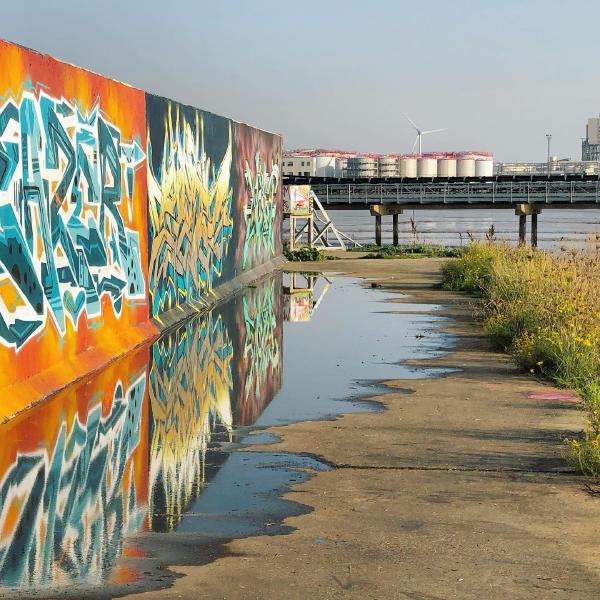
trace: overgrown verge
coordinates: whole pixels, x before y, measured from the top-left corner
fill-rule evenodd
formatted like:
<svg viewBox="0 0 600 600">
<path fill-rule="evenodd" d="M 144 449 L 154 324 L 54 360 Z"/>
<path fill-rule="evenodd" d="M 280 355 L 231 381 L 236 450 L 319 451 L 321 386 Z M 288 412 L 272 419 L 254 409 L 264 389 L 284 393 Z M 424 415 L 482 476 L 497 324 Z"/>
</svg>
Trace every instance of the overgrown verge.
<svg viewBox="0 0 600 600">
<path fill-rule="evenodd" d="M 297 249 L 292 250 L 288 248 L 283 248 L 284 256 L 290 261 L 299 262 L 312 261 L 316 262 L 326 260 L 327 256 L 319 249 L 315 247 L 302 247 Z"/>
<path fill-rule="evenodd" d="M 466 291 L 482 296 L 481 313 L 485 329 L 498 346 L 510 352 L 522 368 L 549 378 L 559 385 L 574 388 L 578 391 L 589 413 L 588 425 L 582 440 L 568 440 L 570 460 L 589 476 L 600 483 L 600 255 L 583 252 L 555 255 L 524 248 L 516 249 L 505 245 L 474 243 L 465 250 L 460 257 L 443 265 L 442 270 L 444 288 Z"/>
<path fill-rule="evenodd" d="M 392 259 L 397 259 L 435 257 L 457 257 L 462 254 L 463 248 L 438 246 L 427 244 L 422 244 L 418 243 L 416 244 L 393 246 L 384 246 L 380 247 L 374 244 L 371 244 L 350 250 L 353 251 L 370 253 L 364 258 Z"/>
</svg>

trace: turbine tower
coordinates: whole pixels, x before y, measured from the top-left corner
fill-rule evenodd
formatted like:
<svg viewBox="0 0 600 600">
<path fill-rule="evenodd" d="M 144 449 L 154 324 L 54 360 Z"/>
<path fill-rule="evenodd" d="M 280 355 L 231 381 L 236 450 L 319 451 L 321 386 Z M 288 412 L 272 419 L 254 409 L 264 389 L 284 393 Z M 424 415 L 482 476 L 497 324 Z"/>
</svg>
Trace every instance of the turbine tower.
<svg viewBox="0 0 600 600">
<path fill-rule="evenodd" d="M 447 130 L 447 128 L 438 129 L 430 130 L 422 130 L 418 127 L 414 121 L 412 121 L 408 115 L 404 114 L 405 117 L 415 129 L 417 133 L 417 135 L 413 144 L 412 150 L 414 154 L 415 147 L 418 142 L 419 155 L 423 154 L 422 153 L 422 139 L 425 135 L 433 133 L 440 132 Z"/>
</svg>

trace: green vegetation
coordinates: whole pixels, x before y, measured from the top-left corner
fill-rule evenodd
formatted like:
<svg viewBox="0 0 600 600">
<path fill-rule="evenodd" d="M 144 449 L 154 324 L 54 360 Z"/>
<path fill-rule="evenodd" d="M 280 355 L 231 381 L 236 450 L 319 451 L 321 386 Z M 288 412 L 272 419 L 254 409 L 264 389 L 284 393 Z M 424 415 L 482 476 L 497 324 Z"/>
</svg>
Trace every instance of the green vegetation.
<svg viewBox="0 0 600 600">
<path fill-rule="evenodd" d="M 504 245 L 475 243 L 469 246 L 458 259 L 444 264 L 442 270 L 444 288 L 472 292 L 482 297 L 481 314 L 486 331 L 499 346 L 510 352 L 518 364 L 529 371 L 549 378 L 558 385 L 577 389 L 589 413 L 588 426 L 582 439 L 568 441 L 570 460 L 587 475 L 600 482 L 600 293 L 600 255 L 583 252 L 575 252 L 556 256 L 525 248 L 515 249 Z"/>
<path fill-rule="evenodd" d="M 414 244 L 416 245 L 394 246 L 386 246 L 379 249 L 371 258 L 381 258 L 385 259 L 394 258 L 412 258 L 435 257 L 459 257 L 462 253 L 462 248 L 435 246 L 424 244 Z"/>
<path fill-rule="evenodd" d="M 381 247 L 374 243 L 369 243 L 371 244 L 365 244 L 361 246 L 357 247 L 349 248 L 348 251 L 351 252 L 378 252 L 381 248 Z"/>
<path fill-rule="evenodd" d="M 290 261 L 298 262 L 313 261 L 322 261 L 327 259 L 326 254 L 319 249 L 314 247 L 302 247 L 297 249 L 292 250 L 288 248 L 284 248 L 284 256 Z"/>
<path fill-rule="evenodd" d="M 391 259 L 406 258 L 443 257 L 455 257 L 460 256 L 462 252 L 462 248 L 446 247 L 417 243 L 417 244 L 393 246 L 384 246 L 380 247 L 375 244 L 369 244 L 358 248 L 354 248 L 349 251 L 358 252 L 367 252 L 371 254 L 367 258 Z"/>
</svg>

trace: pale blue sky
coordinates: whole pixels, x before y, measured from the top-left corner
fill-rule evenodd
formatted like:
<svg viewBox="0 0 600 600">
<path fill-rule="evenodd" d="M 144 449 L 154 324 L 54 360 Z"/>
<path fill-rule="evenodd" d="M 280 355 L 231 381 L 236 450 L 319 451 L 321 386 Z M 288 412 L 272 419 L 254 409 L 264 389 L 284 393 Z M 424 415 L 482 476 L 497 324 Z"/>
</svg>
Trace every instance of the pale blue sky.
<svg viewBox="0 0 600 600">
<path fill-rule="evenodd" d="M 552 153 L 579 159 L 586 118 L 600 113 L 600 2 L 589 0 L 446 0 L 410 1 L 374 0 L 278 0 L 167 0 L 3 0 L 0 24 L 0 36 L 143 88 L 283 134 L 285 147 L 334 147 L 376 152 L 410 152 L 414 136 L 402 113 L 406 112 L 425 129 L 448 127 L 448 131 L 425 140 L 424 150 L 467 149 L 491 150 L 501 160 L 545 160 L 547 131 L 553 134 Z"/>
</svg>

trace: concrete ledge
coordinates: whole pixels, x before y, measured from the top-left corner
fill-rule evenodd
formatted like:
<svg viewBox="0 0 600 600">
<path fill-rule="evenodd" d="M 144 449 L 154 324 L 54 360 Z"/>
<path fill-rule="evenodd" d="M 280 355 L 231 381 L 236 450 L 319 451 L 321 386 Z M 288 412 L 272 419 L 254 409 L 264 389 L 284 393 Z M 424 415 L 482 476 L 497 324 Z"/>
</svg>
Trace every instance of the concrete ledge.
<svg viewBox="0 0 600 600">
<path fill-rule="evenodd" d="M 2 401 L 0 405 L 0 424 L 7 422 L 25 411 L 64 390 L 76 383 L 104 369 L 114 362 L 136 349 L 155 339 L 160 333 L 158 328 L 149 320 L 144 323 L 134 327 L 129 327 L 115 335 L 119 340 L 119 350 L 111 354 L 109 350 L 103 348 L 91 347 L 69 359 L 62 360 L 45 370 L 14 384 L 1 388 Z"/>
<path fill-rule="evenodd" d="M 283 267 L 288 262 L 282 254 L 253 269 L 243 272 L 232 280 L 217 286 L 205 303 L 197 306 L 186 305 L 167 312 L 159 320 L 151 319 L 144 323 L 135 327 L 128 328 L 118 333 L 119 351 L 111 354 L 105 349 L 92 347 L 70 359 L 61 361 L 50 368 L 9 386 L 0 389 L 3 399 L 0 405 L 0 424 L 4 423 L 52 397 L 76 383 L 92 376 L 136 349 L 152 342 L 163 332 L 179 325 L 186 320 L 209 309 L 238 292 L 250 284 Z"/>
<path fill-rule="evenodd" d="M 539 215 L 542 211 L 541 207 L 529 204 L 517 204 L 515 207 L 515 215 L 520 216 Z"/>
<path fill-rule="evenodd" d="M 212 307 L 230 297 L 250 284 L 283 267 L 287 262 L 284 256 L 280 255 L 259 266 L 241 273 L 229 281 L 223 283 L 214 288 L 203 303 L 182 305 L 163 313 L 157 318 L 152 319 L 153 322 L 162 333 L 178 326 L 187 319 L 211 309 Z"/>
<path fill-rule="evenodd" d="M 404 209 L 397 206 L 391 205 L 370 205 L 369 207 L 371 216 L 377 216 L 400 215 L 404 213 Z"/>
</svg>

